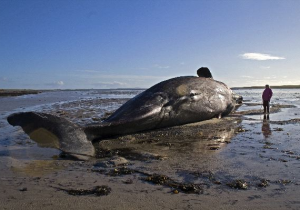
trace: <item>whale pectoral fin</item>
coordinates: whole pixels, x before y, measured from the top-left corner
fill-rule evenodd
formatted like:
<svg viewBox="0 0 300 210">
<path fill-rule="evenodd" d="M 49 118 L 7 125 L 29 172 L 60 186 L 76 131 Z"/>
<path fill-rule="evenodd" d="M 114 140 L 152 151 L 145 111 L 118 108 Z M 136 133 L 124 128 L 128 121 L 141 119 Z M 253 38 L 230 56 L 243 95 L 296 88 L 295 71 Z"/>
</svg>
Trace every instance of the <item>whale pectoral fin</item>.
<svg viewBox="0 0 300 210">
<path fill-rule="evenodd" d="M 158 106 L 154 107 L 143 107 L 138 110 L 132 110 L 129 116 L 128 113 L 117 115 L 117 114 L 108 119 L 104 121 L 99 125 L 91 125 L 84 128 L 84 131 L 86 135 L 88 140 L 93 141 L 102 140 L 100 139 L 116 136 L 129 134 L 147 130 L 155 129 L 160 122 L 161 118 L 162 107 Z M 124 116 L 126 114 L 127 116 Z"/>
<path fill-rule="evenodd" d="M 87 159 L 95 154 L 95 150 L 91 142 L 87 138 L 82 128 L 71 122 L 63 118 L 49 114 L 36 112 L 22 112 L 20 113 L 16 113 L 8 116 L 7 120 L 11 125 L 16 126 L 21 126 L 25 133 L 40 146 L 45 147 L 56 148 L 74 157 L 81 159 Z"/>
<path fill-rule="evenodd" d="M 89 141 L 95 141 L 100 140 L 106 138 L 134 133 L 147 130 L 155 129 L 158 124 L 159 124 L 161 116 L 160 117 L 161 109 L 162 108 L 156 108 L 158 109 L 148 111 L 144 110 L 144 112 L 139 112 L 140 115 L 133 117 L 128 117 L 125 121 L 124 119 L 118 120 L 114 120 L 113 122 L 107 121 L 102 122 L 100 125 L 94 125 L 88 126 L 84 128 L 84 131 Z"/>
<path fill-rule="evenodd" d="M 134 98 L 126 103 L 112 114 L 110 117 L 103 121 L 106 123 L 117 123 L 122 121 L 131 122 L 143 122 L 147 120 L 152 122 L 151 118 L 152 119 L 159 115 L 161 111 L 163 106 L 167 103 L 168 103 L 168 96 L 166 93 L 162 92 L 153 93 L 151 92 L 147 92 L 142 95 L 142 97 L 140 97 Z"/>
</svg>

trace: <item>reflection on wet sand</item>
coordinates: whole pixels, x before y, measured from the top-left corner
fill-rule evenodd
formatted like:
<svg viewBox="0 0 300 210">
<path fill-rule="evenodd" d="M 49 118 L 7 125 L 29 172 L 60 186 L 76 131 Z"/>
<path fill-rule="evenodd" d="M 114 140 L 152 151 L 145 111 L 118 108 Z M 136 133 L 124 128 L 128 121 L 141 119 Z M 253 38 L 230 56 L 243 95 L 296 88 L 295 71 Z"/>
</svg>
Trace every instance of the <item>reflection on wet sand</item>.
<svg viewBox="0 0 300 210">
<path fill-rule="evenodd" d="M 176 158 L 181 155 L 184 158 L 188 157 L 198 161 L 199 157 L 214 155 L 218 149 L 219 150 L 230 142 L 231 138 L 235 135 L 236 131 L 235 127 L 239 125 L 235 119 L 226 118 L 221 120 L 215 119 L 183 126 L 179 126 L 136 134 L 123 136 L 122 137 L 104 140 L 98 143 L 94 144 L 97 152 L 96 157 L 110 157 L 116 155 L 135 160 L 145 160 L 145 155 L 150 159 L 156 159 L 160 157 Z"/>
<path fill-rule="evenodd" d="M 16 167 L 12 167 L 12 170 L 20 173 L 28 175 L 26 176 L 37 177 L 41 176 L 58 171 L 64 168 L 61 164 L 58 164 L 58 162 L 54 160 L 34 160 L 27 164 Z"/>
<path fill-rule="evenodd" d="M 264 117 L 262 125 L 262 132 L 265 138 L 267 138 L 272 134 L 270 125 L 270 121 L 269 114 L 265 115 L 267 114 L 264 114 Z"/>
</svg>

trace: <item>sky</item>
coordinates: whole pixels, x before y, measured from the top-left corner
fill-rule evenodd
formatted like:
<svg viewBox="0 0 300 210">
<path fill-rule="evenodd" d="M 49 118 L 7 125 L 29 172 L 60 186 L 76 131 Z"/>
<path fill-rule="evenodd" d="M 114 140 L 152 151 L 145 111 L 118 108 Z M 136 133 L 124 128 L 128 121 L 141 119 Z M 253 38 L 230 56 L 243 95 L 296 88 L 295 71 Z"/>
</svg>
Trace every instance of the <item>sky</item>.
<svg viewBox="0 0 300 210">
<path fill-rule="evenodd" d="M 295 0 L 156 0 L 17 0 L 0 0 L 0 88 L 17 89 L 60 89 L 147 88 L 161 81 L 174 77 L 196 75 L 197 68 L 208 67 L 211 71 L 214 78 L 232 87 L 266 85 L 300 85 L 300 1 Z"/>
</svg>

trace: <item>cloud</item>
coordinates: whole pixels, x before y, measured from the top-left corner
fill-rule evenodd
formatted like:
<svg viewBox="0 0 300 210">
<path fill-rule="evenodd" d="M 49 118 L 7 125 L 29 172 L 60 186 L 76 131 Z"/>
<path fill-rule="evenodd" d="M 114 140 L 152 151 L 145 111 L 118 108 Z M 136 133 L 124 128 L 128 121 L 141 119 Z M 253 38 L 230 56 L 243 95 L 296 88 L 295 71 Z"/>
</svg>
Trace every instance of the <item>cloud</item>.
<svg viewBox="0 0 300 210">
<path fill-rule="evenodd" d="M 270 69 L 272 67 L 268 66 L 260 66 L 261 69 Z"/>
<path fill-rule="evenodd" d="M 156 64 L 155 67 L 161 69 L 169 69 L 171 67 L 169 66 L 163 66 Z"/>
<path fill-rule="evenodd" d="M 266 60 L 281 60 L 286 58 L 282 57 L 274 56 L 268 54 L 256 53 L 245 53 L 241 55 L 240 56 L 244 59 L 257 60 L 261 61 Z"/>
<path fill-rule="evenodd" d="M 0 77 L 0 81 L 7 81 L 7 78 L 5 77 Z"/>
<path fill-rule="evenodd" d="M 114 88 L 125 87 L 129 85 L 126 83 L 115 81 L 111 82 L 101 82 L 93 83 L 93 85 L 102 87 L 103 88 Z"/>
<path fill-rule="evenodd" d="M 239 87 L 258 86 L 264 86 L 265 84 L 269 84 L 271 87 L 277 85 L 298 85 L 299 83 L 299 78 L 295 77 L 291 78 L 287 76 L 277 76 L 277 78 L 275 75 L 268 77 L 260 77 L 258 78 L 254 76 L 253 78 L 249 79 L 243 78 L 245 79 L 237 78 L 239 77 L 233 78 L 225 78 L 222 80 L 220 81 L 224 81 L 227 80 L 226 84 L 230 87 Z"/>
<path fill-rule="evenodd" d="M 267 76 L 269 77 L 264 77 L 264 79 L 276 79 L 278 77 L 274 76 Z"/>
<path fill-rule="evenodd" d="M 185 65 L 185 62 L 181 62 L 180 65 Z"/>
<path fill-rule="evenodd" d="M 248 76 L 244 75 L 246 76 L 240 76 L 243 78 L 254 78 L 252 76 Z"/>
<path fill-rule="evenodd" d="M 115 88 L 117 87 L 113 85 L 118 85 L 117 89 L 118 88 L 128 88 L 137 87 L 142 88 L 149 87 L 159 82 L 170 78 L 172 76 L 168 75 L 164 76 L 144 75 L 139 75 L 133 74 L 135 75 L 127 74 L 128 75 L 120 74 L 74 74 L 70 76 L 74 77 L 72 81 L 77 81 L 80 83 L 87 83 L 95 88 Z M 172 77 L 174 76 L 173 74 Z"/>
<path fill-rule="evenodd" d="M 102 79 L 119 80 L 123 80 L 132 81 L 141 80 L 145 81 L 152 80 L 164 80 L 169 78 L 169 76 L 159 76 L 141 75 L 126 75 L 102 74 L 104 75 L 100 74 L 102 75 L 72 75 L 78 77 L 92 80 L 93 79 L 97 79 L 101 80 Z"/>
<path fill-rule="evenodd" d="M 45 85 L 50 86 L 54 86 L 52 87 L 59 86 L 63 86 L 64 84 L 64 82 L 62 81 L 55 81 L 57 82 L 46 83 Z"/>
</svg>

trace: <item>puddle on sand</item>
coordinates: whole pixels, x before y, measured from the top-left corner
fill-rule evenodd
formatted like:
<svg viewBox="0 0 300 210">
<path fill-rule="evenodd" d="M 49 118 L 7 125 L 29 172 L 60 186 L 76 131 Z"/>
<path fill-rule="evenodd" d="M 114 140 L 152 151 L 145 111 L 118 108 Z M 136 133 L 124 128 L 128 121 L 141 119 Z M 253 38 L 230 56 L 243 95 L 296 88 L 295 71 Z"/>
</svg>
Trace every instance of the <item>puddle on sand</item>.
<svg viewBox="0 0 300 210">
<path fill-rule="evenodd" d="M 111 158 L 111 160 L 116 160 L 116 157 L 122 157 L 129 161 L 124 165 L 127 165 L 129 170 L 138 171 L 138 175 L 152 175 L 156 174 L 163 177 L 168 177 L 178 184 L 169 183 L 179 191 L 192 188 L 198 192 L 199 190 L 196 186 L 200 183 L 185 172 L 190 171 L 204 171 L 213 169 L 218 170 L 223 166 L 222 162 L 226 161 L 220 155 L 230 142 L 231 138 L 239 132 L 239 124 L 240 120 L 228 117 L 220 120 L 214 119 L 206 121 L 182 126 L 178 126 L 159 130 L 124 136 L 117 138 L 101 141 L 94 145 L 98 150 L 97 155 L 102 158 L 106 158 L 104 161 L 100 159 L 95 166 L 98 170 L 108 170 L 114 166 L 114 164 L 110 164 L 107 158 Z M 185 188 L 179 188 L 178 183 L 183 183 Z M 185 171 L 184 174 L 179 172 Z"/>
<path fill-rule="evenodd" d="M 23 165 L 16 167 L 12 167 L 12 171 L 19 173 L 25 174 L 25 175 L 33 177 L 37 177 L 44 176 L 44 175 L 52 173 L 56 171 L 62 170 L 64 167 L 55 160 L 35 160 L 28 163 L 26 163 Z"/>
<path fill-rule="evenodd" d="M 239 107 L 238 110 L 238 111 L 242 111 L 257 110 L 262 110 L 262 108 L 263 110 L 262 105 L 256 105 L 242 104 L 243 105 Z"/>
<path fill-rule="evenodd" d="M 293 119 L 297 119 L 300 118 L 300 109 L 296 108 L 284 108 L 286 109 L 281 109 L 281 112 L 273 113 L 271 113 L 267 115 L 262 114 L 256 115 L 245 115 L 246 119 L 253 120 L 259 120 L 261 121 L 265 119 L 263 118 L 269 117 L 269 120 L 272 121 L 285 121 Z"/>
<path fill-rule="evenodd" d="M 62 152 L 58 150 L 50 148 L 42 148 L 38 146 L 32 142 L 31 141 L 29 146 L 27 142 L 26 145 L 22 145 L 7 146 L 7 147 L 0 146 L 0 157 L 10 157 L 18 159 L 27 161 L 28 160 L 52 160 L 52 157 L 60 156 L 58 155 Z"/>
</svg>

